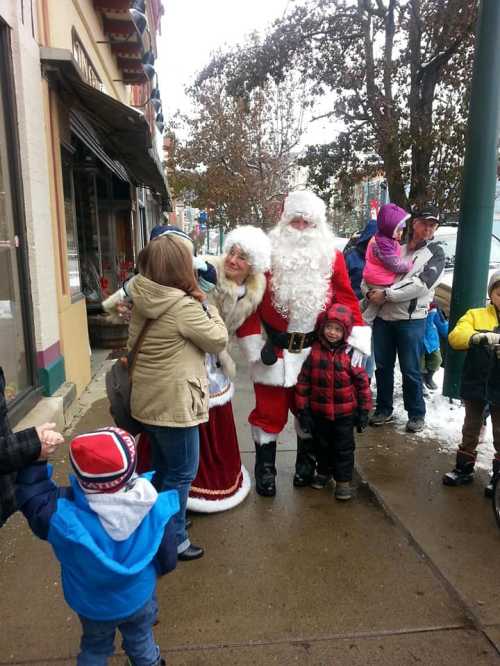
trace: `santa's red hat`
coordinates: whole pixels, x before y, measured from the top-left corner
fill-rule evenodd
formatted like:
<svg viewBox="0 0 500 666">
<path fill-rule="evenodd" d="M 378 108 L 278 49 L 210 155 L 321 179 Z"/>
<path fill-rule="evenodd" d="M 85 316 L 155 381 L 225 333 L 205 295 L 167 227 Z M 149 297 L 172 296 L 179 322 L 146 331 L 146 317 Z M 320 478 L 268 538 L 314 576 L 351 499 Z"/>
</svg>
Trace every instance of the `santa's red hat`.
<svg viewBox="0 0 500 666">
<path fill-rule="evenodd" d="M 115 427 L 109 427 L 92 432 L 81 434 L 74 438 L 70 445 L 70 460 L 78 481 L 83 490 L 88 493 L 113 493 L 124 487 L 135 472 L 136 462 L 136 450 L 134 438 L 127 432 Z"/>
</svg>

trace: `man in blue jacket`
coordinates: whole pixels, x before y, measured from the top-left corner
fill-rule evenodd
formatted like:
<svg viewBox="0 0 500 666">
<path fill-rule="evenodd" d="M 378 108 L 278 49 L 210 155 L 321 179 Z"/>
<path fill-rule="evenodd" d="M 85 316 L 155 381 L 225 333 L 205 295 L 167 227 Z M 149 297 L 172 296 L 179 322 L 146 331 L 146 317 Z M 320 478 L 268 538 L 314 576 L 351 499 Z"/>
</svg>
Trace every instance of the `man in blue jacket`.
<svg viewBox="0 0 500 666">
<path fill-rule="evenodd" d="M 71 487 L 58 487 L 51 480 L 51 468 L 45 463 L 34 464 L 17 474 L 17 502 L 35 534 L 51 544 L 60 563 L 64 595 L 68 604 L 79 616 L 83 630 L 77 664 L 81 666 L 105 666 L 113 654 L 116 629 L 121 630 L 123 647 L 133 666 L 159 666 L 163 663 L 152 630 L 157 615 L 156 578 L 175 568 L 177 559 L 174 523 L 173 517 L 179 510 L 178 493 L 174 491 L 157 493 L 147 477 L 135 475 L 136 449 L 133 437 L 119 428 L 106 428 L 97 431 L 79 435 L 70 443 L 70 460 L 76 476 L 70 476 Z"/>
<path fill-rule="evenodd" d="M 377 225 L 376 220 L 369 220 L 354 244 L 344 250 L 344 255 L 349 276 L 353 290 L 358 300 L 362 300 L 363 296 L 361 289 L 362 276 L 365 263 L 365 257 L 368 243 L 377 231 Z"/>
</svg>

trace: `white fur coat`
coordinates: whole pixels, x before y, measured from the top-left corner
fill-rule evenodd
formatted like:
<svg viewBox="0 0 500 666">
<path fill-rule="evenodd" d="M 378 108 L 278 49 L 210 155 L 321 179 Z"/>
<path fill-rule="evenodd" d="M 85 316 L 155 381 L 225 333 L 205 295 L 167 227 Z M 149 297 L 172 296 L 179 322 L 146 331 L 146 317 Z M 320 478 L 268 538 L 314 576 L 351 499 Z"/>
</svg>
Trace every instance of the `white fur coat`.
<svg viewBox="0 0 500 666">
<path fill-rule="evenodd" d="M 243 297 L 238 298 L 238 285 L 225 277 L 222 257 L 209 256 L 204 258 L 215 267 L 217 274 L 217 285 L 208 297 L 210 302 L 216 306 L 225 324 L 231 340 L 236 331 L 257 308 L 263 298 L 266 287 L 266 279 L 263 273 L 250 274 L 245 283 L 246 292 Z M 226 375 L 232 379 L 235 375 L 235 366 L 227 348 L 219 354 L 219 360 Z"/>
</svg>

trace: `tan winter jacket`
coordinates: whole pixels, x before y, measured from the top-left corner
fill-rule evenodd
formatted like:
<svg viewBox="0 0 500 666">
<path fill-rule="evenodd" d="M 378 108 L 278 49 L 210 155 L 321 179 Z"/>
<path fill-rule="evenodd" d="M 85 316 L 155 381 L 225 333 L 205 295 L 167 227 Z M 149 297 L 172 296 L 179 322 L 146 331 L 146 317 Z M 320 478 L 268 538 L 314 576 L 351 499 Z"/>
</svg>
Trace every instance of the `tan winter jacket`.
<svg viewBox="0 0 500 666">
<path fill-rule="evenodd" d="M 208 420 L 208 386 L 204 362 L 206 353 L 217 353 L 224 349 L 228 339 L 227 330 L 215 307 L 208 305 L 210 317 L 199 302 L 178 289 L 162 286 L 140 275 L 131 283 L 130 294 L 134 303 L 129 329 L 128 349 L 131 349 L 147 318 L 155 320 L 146 334 L 138 354 L 132 377 L 131 410 L 133 417 L 148 425 L 179 427 L 195 426 Z"/>
</svg>

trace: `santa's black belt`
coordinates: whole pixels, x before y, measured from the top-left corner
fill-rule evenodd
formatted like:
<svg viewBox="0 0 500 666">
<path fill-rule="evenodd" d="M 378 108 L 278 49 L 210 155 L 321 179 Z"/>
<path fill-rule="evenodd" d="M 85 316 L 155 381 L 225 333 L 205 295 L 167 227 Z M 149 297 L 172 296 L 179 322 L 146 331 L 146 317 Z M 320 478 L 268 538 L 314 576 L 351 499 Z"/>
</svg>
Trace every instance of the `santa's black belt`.
<svg viewBox="0 0 500 666">
<path fill-rule="evenodd" d="M 274 329 L 264 322 L 264 327 L 268 336 L 268 338 L 272 345 L 281 349 L 286 349 L 291 353 L 300 353 L 305 348 L 310 348 L 316 339 L 316 334 L 314 331 L 306 333 L 292 332 L 281 332 Z"/>
</svg>

